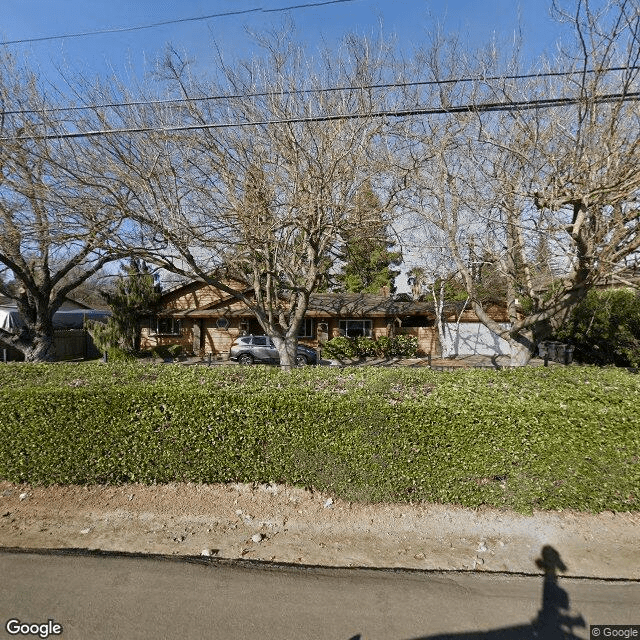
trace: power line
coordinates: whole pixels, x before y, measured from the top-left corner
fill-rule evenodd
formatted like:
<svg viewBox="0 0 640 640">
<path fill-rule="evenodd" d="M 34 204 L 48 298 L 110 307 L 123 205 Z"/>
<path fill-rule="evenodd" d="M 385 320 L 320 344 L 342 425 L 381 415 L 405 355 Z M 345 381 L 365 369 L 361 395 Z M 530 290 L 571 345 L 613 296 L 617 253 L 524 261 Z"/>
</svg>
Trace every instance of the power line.
<svg viewBox="0 0 640 640">
<path fill-rule="evenodd" d="M 0 42 L 0 45 L 5 45 L 20 44 L 71 38 L 76 38 L 97 35 L 138 31 L 174 24 L 199 21 L 216 18 L 254 13 L 263 13 L 280 12 L 298 9 L 318 7 L 327 5 L 359 1 L 357 0 L 325 0 L 321 2 L 301 4 L 271 9 L 265 9 L 260 7 L 251 9 L 239 10 L 193 17 L 169 20 L 143 25 L 89 31 L 58 35 L 19 39 Z"/>
<path fill-rule="evenodd" d="M 334 4 L 338 4 L 339 3 L 356 1 L 358 0 L 326 0 L 321 2 L 315 3 L 306 3 L 283 8 L 265 9 L 261 10 L 266 13 L 271 12 L 279 12 L 287 10 L 297 9 L 304 8 L 310 8 L 318 6 Z"/>
<path fill-rule="evenodd" d="M 144 127 L 100 130 L 70 133 L 7 137 L 1 137 L 0 141 L 75 139 L 118 134 L 134 134 L 155 132 L 162 133 L 255 126 L 263 126 L 287 124 L 321 122 L 356 119 L 388 117 L 398 118 L 425 115 L 442 115 L 458 113 L 474 113 L 508 111 L 519 111 L 576 105 L 584 101 L 580 98 L 549 98 L 545 99 L 505 103 L 485 103 L 460 105 L 443 108 L 415 108 L 404 110 L 389 110 L 366 113 L 341 114 L 272 120 L 241 122 L 215 123 L 191 125 L 178 125 L 166 127 Z M 620 94 L 607 94 L 593 98 L 593 102 L 601 104 L 619 101 L 624 102 L 640 100 L 640 92 Z"/>
<path fill-rule="evenodd" d="M 640 70 L 640 66 L 628 66 L 570 71 L 563 71 L 497 76 L 468 77 L 398 83 L 387 83 L 367 85 L 352 85 L 307 89 L 262 92 L 243 94 L 225 94 L 196 97 L 133 101 L 45 108 L 0 111 L 0 115 L 24 115 L 32 113 L 47 113 L 79 111 L 93 109 L 104 109 L 126 107 L 179 104 L 223 100 L 244 99 L 264 97 L 300 95 L 346 91 L 403 88 L 475 82 L 484 82 L 572 76 L 585 74 L 602 73 L 610 73 L 631 70 Z"/>
</svg>

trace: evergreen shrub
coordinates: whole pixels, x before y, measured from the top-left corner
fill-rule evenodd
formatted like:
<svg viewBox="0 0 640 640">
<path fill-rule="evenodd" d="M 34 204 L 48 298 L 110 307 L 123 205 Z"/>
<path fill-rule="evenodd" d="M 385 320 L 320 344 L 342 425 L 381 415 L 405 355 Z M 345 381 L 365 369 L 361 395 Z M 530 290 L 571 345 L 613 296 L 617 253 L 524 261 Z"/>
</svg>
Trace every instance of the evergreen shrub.
<svg viewBox="0 0 640 640">
<path fill-rule="evenodd" d="M 416 336 L 406 335 L 397 335 L 392 337 L 382 336 L 376 339 L 364 336 L 351 338 L 341 336 L 331 339 L 322 345 L 322 356 L 339 360 L 353 358 L 362 358 L 375 356 L 380 358 L 401 357 L 408 358 L 415 357 L 418 351 L 418 340 Z"/>
<path fill-rule="evenodd" d="M 569 319 L 557 333 L 556 338 L 563 342 L 568 342 L 575 346 L 574 358 L 580 362 L 592 364 L 640 367 L 640 293 L 631 289 L 599 290 L 592 289 L 585 298 L 573 311 Z"/>
<path fill-rule="evenodd" d="M 476 507 L 484 504 L 521 510 L 560 509 L 633 511 L 640 509 L 640 417 L 637 400 L 640 390 L 640 377 L 624 370 L 586 367 L 524 368 L 519 370 L 442 372 L 392 368 L 301 368 L 288 373 L 270 367 L 178 367 L 125 362 L 104 364 L 0 365 L 0 479 L 30 484 L 96 484 L 192 482 L 278 482 L 313 488 L 350 500 L 441 502 Z"/>
<path fill-rule="evenodd" d="M 113 362 L 119 362 L 132 361 L 136 359 L 133 354 L 117 346 L 113 346 L 106 349 L 108 361 Z"/>
</svg>

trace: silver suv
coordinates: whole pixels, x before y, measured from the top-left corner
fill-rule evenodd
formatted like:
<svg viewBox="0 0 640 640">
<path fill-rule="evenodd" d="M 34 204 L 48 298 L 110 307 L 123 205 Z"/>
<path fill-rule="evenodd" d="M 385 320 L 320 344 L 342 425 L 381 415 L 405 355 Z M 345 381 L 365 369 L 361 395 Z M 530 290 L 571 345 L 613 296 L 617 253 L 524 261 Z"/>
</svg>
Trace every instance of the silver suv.
<svg viewBox="0 0 640 640">
<path fill-rule="evenodd" d="M 278 351 L 269 336 L 245 335 L 235 339 L 230 350 L 230 360 L 236 361 L 240 364 L 249 365 L 255 362 L 265 362 L 279 364 L 280 361 Z M 296 362 L 297 366 L 303 366 L 309 364 L 315 364 L 317 356 L 315 351 L 308 347 L 299 344 L 297 348 Z"/>
</svg>

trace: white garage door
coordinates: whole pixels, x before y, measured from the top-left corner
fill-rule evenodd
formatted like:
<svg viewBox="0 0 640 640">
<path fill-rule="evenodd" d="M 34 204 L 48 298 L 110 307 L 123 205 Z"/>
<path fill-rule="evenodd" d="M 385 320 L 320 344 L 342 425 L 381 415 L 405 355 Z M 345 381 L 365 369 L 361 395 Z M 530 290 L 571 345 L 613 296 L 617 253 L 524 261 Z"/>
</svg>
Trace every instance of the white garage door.
<svg viewBox="0 0 640 640">
<path fill-rule="evenodd" d="M 458 332 L 456 335 L 456 323 L 445 323 L 445 333 L 447 340 L 447 345 L 443 345 L 444 356 L 459 355 L 510 355 L 510 348 L 508 342 L 489 330 L 483 323 L 460 323 Z M 503 328 L 510 328 L 509 323 L 499 325 Z"/>
</svg>

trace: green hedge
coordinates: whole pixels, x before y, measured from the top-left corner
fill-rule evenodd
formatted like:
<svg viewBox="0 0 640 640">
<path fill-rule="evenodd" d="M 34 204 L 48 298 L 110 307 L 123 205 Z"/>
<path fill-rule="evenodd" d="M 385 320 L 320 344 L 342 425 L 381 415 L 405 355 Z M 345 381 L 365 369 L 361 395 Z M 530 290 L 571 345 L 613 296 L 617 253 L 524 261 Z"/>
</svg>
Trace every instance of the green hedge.
<svg viewBox="0 0 640 640">
<path fill-rule="evenodd" d="M 322 345 L 322 352 L 325 357 L 341 360 L 352 358 L 378 357 L 382 358 L 401 357 L 408 358 L 415 357 L 418 351 L 418 340 L 416 336 L 408 335 L 398 335 L 393 337 L 381 336 L 377 339 L 364 336 L 351 338 L 341 336 L 331 339 Z"/>
<path fill-rule="evenodd" d="M 274 481 L 313 487 L 351 500 L 444 502 L 475 507 L 484 504 L 519 509 L 638 510 L 640 479 L 640 377 L 622 370 L 582 367 L 441 373 L 425 370 L 390 368 L 302 369 L 287 373 L 268 367 L 187 367 L 130 363 L 60 364 L 48 365 L 13 364 L 0 367 L 0 479 L 35 484 L 69 483 L 262 482 Z"/>
</svg>

